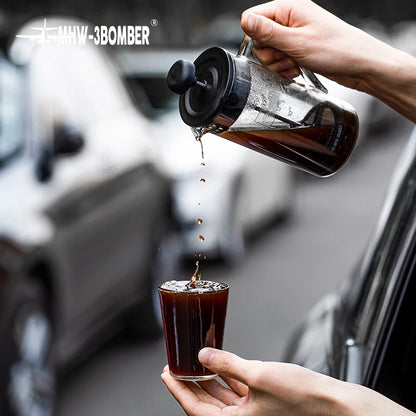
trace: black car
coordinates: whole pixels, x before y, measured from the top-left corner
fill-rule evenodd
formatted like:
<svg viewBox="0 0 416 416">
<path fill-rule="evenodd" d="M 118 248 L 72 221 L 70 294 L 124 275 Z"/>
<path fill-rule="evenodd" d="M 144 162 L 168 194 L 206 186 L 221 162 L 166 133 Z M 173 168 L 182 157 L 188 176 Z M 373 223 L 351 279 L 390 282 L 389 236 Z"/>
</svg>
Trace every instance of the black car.
<svg viewBox="0 0 416 416">
<path fill-rule="evenodd" d="M 56 388 L 56 370 L 78 362 L 116 331 L 121 330 L 129 320 L 134 330 L 151 335 L 160 332 L 159 324 L 154 312 L 151 292 L 156 272 L 160 280 L 160 265 L 169 251 L 165 249 L 172 224 L 171 211 L 171 183 L 154 163 L 150 124 L 134 107 L 116 71 L 102 51 L 92 47 L 70 47 L 43 45 L 32 49 L 27 65 L 18 67 L 0 55 L 0 384 L 0 415 L 52 415 Z M 30 39 L 18 40 L 30 44 Z"/>
<path fill-rule="evenodd" d="M 416 188 L 416 132 L 415 130 L 399 161 L 385 204 L 365 255 L 350 281 L 346 282 L 337 293 L 331 294 L 315 307 L 296 333 L 287 349 L 286 361 L 293 362 L 339 379 L 361 384 L 376 390 L 411 410 L 416 411 L 415 381 L 414 376 L 416 369 Z"/>
</svg>

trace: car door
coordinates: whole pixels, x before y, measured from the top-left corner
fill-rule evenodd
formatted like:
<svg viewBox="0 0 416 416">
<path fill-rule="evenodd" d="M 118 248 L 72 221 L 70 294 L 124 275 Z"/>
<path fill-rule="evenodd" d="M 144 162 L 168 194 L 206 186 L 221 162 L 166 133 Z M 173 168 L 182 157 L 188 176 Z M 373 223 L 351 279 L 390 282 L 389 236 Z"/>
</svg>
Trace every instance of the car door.
<svg viewBox="0 0 416 416">
<path fill-rule="evenodd" d="M 48 52 L 45 48 L 37 58 L 33 83 L 43 86 L 34 93 L 43 112 L 40 131 L 48 132 L 58 119 L 60 124 L 74 126 L 81 131 L 85 141 L 84 148 L 75 156 L 55 159 L 53 176 L 43 189 L 54 197 L 45 209 L 56 229 L 55 240 L 51 249 L 57 262 L 63 323 L 72 326 L 72 333 L 79 334 L 87 330 L 91 331 L 91 322 L 102 324 L 110 317 L 126 307 L 137 292 L 137 282 L 149 261 L 150 239 L 159 210 L 160 179 L 150 162 L 146 139 L 145 122 L 141 123 L 132 110 L 121 84 L 108 68 L 108 63 L 95 51 L 91 49 L 57 47 Z"/>
<path fill-rule="evenodd" d="M 247 195 L 247 223 L 253 227 L 266 224 L 290 207 L 291 197 L 293 194 L 293 169 L 285 164 L 270 157 L 251 151 L 246 151 L 244 170 L 244 178 Z"/>
<path fill-rule="evenodd" d="M 362 270 L 363 277 L 361 285 L 351 291 L 352 296 L 358 294 L 356 303 L 352 306 L 351 335 L 346 341 L 343 368 L 340 378 L 365 385 L 378 391 L 409 408 L 415 410 L 413 374 L 416 368 L 414 353 L 416 346 L 416 309 L 414 303 L 416 290 L 416 133 L 414 133 L 402 155 L 385 205 L 371 245 L 364 260 Z"/>
<path fill-rule="evenodd" d="M 389 397 L 412 411 L 416 411 L 416 399 L 414 394 L 416 363 L 415 355 L 416 347 L 416 308 L 414 300 L 416 296 L 416 238 L 412 238 L 412 245 L 409 249 L 405 265 L 392 294 L 387 312 L 384 317 L 382 326 L 366 368 L 364 376 L 363 384 Z"/>
</svg>

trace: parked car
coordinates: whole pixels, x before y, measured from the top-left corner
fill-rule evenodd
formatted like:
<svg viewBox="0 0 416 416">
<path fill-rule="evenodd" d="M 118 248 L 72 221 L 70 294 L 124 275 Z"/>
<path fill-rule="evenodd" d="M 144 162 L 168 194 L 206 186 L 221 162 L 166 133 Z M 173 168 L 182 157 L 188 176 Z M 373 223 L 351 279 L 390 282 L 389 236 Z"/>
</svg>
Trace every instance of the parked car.
<svg viewBox="0 0 416 416">
<path fill-rule="evenodd" d="M 329 295 L 315 307 L 295 334 L 287 349 L 286 360 L 343 380 L 361 384 L 376 390 L 413 411 L 416 410 L 415 386 L 414 375 L 416 368 L 416 309 L 414 300 L 416 295 L 416 132 L 415 130 L 400 159 L 383 209 L 367 250 L 351 279 L 344 284 L 338 292 Z"/>
<path fill-rule="evenodd" d="M 87 46 L 73 47 L 51 44 L 38 46 L 28 39 L 20 38 L 12 45 L 11 56 L 27 64 L 19 67 L 0 55 L 0 340 L 0 415 L 52 415 L 56 388 L 56 370 L 78 362 L 130 320 L 133 329 L 151 334 L 159 333 L 159 325 L 154 316 L 151 294 L 155 274 L 160 274 L 161 259 L 167 252 L 164 244 L 173 223 L 171 213 L 171 183 L 155 164 L 151 124 L 134 107 L 117 71 L 102 50 Z M 50 19 L 50 25 L 75 23 Z M 30 26 L 42 26 L 41 22 L 31 22 Z"/>
</svg>

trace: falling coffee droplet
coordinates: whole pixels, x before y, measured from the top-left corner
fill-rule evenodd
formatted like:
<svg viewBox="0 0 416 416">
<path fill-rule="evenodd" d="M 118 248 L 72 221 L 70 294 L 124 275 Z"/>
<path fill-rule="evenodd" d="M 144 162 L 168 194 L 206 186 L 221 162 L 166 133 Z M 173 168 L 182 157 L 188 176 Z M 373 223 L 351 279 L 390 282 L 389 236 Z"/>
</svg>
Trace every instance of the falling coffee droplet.
<svg viewBox="0 0 416 416">
<path fill-rule="evenodd" d="M 205 183 L 207 181 L 203 178 L 201 178 L 200 181 L 201 182 Z"/>
<path fill-rule="evenodd" d="M 203 220 L 199 218 L 198 220 L 198 224 L 202 224 Z"/>
<path fill-rule="evenodd" d="M 205 238 L 201 235 L 199 235 L 199 239 L 201 242 L 205 241 Z"/>
<path fill-rule="evenodd" d="M 205 163 L 203 162 L 201 162 L 201 166 L 205 166 Z"/>
<path fill-rule="evenodd" d="M 199 261 L 197 261 L 195 262 L 196 266 L 196 269 L 187 285 L 189 287 L 195 288 L 195 284 L 197 275 L 199 270 Z"/>
</svg>

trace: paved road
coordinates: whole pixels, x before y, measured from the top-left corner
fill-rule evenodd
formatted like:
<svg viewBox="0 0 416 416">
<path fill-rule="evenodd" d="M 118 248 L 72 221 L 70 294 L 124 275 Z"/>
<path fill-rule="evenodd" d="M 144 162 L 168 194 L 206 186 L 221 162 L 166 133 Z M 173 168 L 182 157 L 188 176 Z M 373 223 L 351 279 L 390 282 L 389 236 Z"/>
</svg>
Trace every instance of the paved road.
<svg viewBox="0 0 416 416">
<path fill-rule="evenodd" d="M 322 180 L 300 175 L 295 205 L 290 220 L 269 229 L 251 243 L 246 257 L 236 268 L 228 269 L 219 265 L 205 265 L 204 277 L 226 282 L 231 286 L 225 341 L 225 348 L 247 357 L 265 360 L 277 360 L 281 356 L 287 337 L 314 303 L 337 286 L 349 273 L 364 249 L 380 209 L 390 176 L 409 129 L 407 123 L 399 133 L 383 132 L 362 145 L 353 156 L 349 166 L 333 177 Z M 145 344 L 118 339 L 112 342 L 65 379 L 61 387 L 59 402 L 59 416 L 137 416 L 178 416 L 183 414 L 175 401 L 171 398 L 160 381 L 159 375 L 166 360 L 163 340 Z"/>
</svg>

